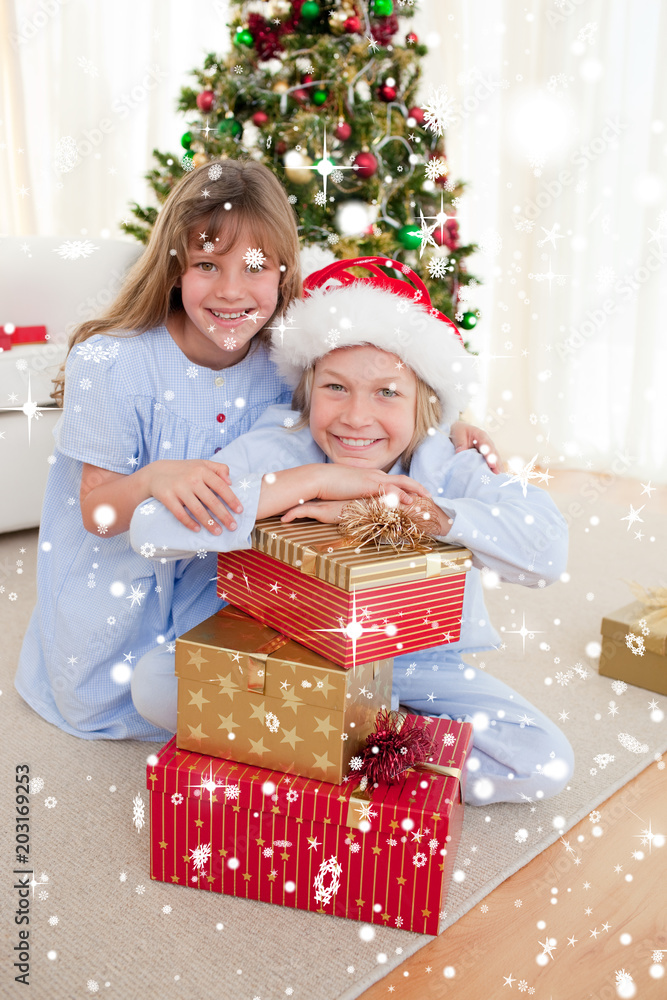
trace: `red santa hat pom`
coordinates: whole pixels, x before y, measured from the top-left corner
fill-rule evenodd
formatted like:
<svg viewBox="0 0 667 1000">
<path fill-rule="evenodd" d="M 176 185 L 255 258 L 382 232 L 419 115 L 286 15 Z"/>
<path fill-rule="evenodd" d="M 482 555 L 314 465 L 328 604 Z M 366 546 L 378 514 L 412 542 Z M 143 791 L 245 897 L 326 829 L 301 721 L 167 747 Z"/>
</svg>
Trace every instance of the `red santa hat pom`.
<svg viewBox="0 0 667 1000">
<path fill-rule="evenodd" d="M 419 277 L 406 265 L 388 258 L 367 257 L 337 261 L 308 276 L 304 282 L 305 298 L 292 306 L 288 312 L 285 329 L 273 331 L 271 355 L 282 377 L 295 388 L 304 372 L 331 350 L 360 345 L 370 345 L 397 355 L 420 378 L 433 389 L 442 406 L 444 424 L 451 424 L 465 407 L 468 398 L 464 388 L 471 381 L 470 368 L 471 356 L 466 352 L 457 326 L 431 305 L 427 289 Z M 412 281 L 389 277 L 380 267 L 398 270 Z M 370 273 L 369 277 L 360 278 L 346 269 L 363 267 Z"/>
</svg>

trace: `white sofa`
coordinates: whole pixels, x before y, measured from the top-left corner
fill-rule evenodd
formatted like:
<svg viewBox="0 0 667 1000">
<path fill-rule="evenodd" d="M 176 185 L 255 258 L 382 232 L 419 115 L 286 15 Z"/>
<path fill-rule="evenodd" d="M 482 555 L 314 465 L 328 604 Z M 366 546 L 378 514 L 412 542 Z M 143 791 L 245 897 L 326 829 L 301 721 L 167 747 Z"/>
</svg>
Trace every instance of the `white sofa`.
<svg viewBox="0 0 667 1000">
<path fill-rule="evenodd" d="M 0 492 L 0 533 L 38 526 L 48 469 L 48 458 L 53 452 L 52 431 L 61 412 L 49 397 L 53 387 L 51 382 L 67 352 L 68 335 L 77 324 L 102 312 L 115 297 L 125 272 L 141 253 L 142 247 L 136 243 L 116 240 L 91 240 L 96 249 L 88 257 L 64 258 L 57 250 L 67 243 L 83 242 L 81 237 L 8 237 L 0 240 L 0 324 L 12 323 L 16 326 L 45 325 L 50 339 L 44 344 L 15 346 L 0 353 L 0 466 L 2 481 Z M 21 408 L 27 402 L 29 391 L 32 401 L 47 407 L 30 420 Z"/>
</svg>

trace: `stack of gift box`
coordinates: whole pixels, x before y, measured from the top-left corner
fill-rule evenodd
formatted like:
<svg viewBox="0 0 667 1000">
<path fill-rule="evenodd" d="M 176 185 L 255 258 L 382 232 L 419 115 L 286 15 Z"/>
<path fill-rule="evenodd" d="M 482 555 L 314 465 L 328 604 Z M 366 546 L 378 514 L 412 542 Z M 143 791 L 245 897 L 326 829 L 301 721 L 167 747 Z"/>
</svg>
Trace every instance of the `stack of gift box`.
<svg viewBox="0 0 667 1000">
<path fill-rule="evenodd" d="M 462 820 L 466 756 L 472 744 L 472 725 L 408 715 L 404 727 L 423 727 L 432 741 L 429 759 L 386 783 L 358 781 L 362 754 L 381 710 L 390 708 L 393 657 L 459 639 L 465 575 L 471 564 L 470 551 L 435 541 L 420 549 L 352 548 L 343 543 L 335 526 L 303 521 L 287 524 L 274 517 L 257 523 L 251 549 L 218 556 L 218 594 L 228 605 L 177 640 L 178 731 L 147 769 L 151 820 L 151 878 L 430 934 L 436 933 L 444 896 L 452 874 Z"/>
</svg>

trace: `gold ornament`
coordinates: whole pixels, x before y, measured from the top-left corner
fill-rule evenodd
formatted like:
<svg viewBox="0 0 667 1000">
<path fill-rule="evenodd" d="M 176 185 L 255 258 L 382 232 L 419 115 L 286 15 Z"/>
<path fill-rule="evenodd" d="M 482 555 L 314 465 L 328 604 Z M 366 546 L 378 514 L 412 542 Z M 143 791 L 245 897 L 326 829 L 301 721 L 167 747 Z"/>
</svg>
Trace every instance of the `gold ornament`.
<svg viewBox="0 0 667 1000">
<path fill-rule="evenodd" d="M 348 12 L 341 10 L 331 14 L 328 20 L 329 22 L 329 27 L 332 33 L 336 35 L 342 35 L 345 30 L 345 23 L 349 16 L 351 16 Z"/>
<path fill-rule="evenodd" d="M 385 495 L 379 495 L 351 501 L 342 509 L 338 526 L 348 545 L 359 547 L 373 543 L 377 548 L 386 543 L 396 551 L 406 548 L 418 548 L 433 535 L 439 534 L 439 509 L 430 499 L 419 497 L 404 507 L 389 505 Z"/>
<path fill-rule="evenodd" d="M 309 183 L 313 178 L 314 171 L 305 168 L 311 166 L 313 162 L 311 158 L 295 150 L 290 150 L 285 154 L 284 161 L 286 175 L 291 182 L 297 185 L 301 185 Z"/>
<path fill-rule="evenodd" d="M 193 157 L 193 162 L 195 169 L 207 163 L 208 161 L 208 156 L 201 152 L 196 152 Z"/>
<path fill-rule="evenodd" d="M 289 84 L 285 81 L 279 80 L 273 85 L 272 90 L 275 93 L 281 94 L 285 93 L 289 88 Z"/>
</svg>

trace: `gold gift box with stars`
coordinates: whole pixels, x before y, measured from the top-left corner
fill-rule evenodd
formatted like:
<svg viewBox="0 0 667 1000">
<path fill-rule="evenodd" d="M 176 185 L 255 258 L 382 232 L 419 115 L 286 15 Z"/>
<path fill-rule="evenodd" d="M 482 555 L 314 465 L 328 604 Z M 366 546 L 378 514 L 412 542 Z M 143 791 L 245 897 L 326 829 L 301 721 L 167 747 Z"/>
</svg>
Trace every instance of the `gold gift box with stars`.
<svg viewBox="0 0 667 1000">
<path fill-rule="evenodd" d="M 348 671 L 229 605 L 176 640 L 176 674 L 178 678 L 178 698 L 177 747 L 186 750 L 340 784 L 348 770 L 349 763 L 373 728 L 377 712 L 390 704 L 393 660 L 385 659 L 357 665 L 355 670 Z"/>
<path fill-rule="evenodd" d="M 602 638 L 599 665 L 599 674 L 667 696 L 667 608 L 659 615 L 639 600 L 623 607 L 603 618 L 601 626 Z"/>
</svg>

